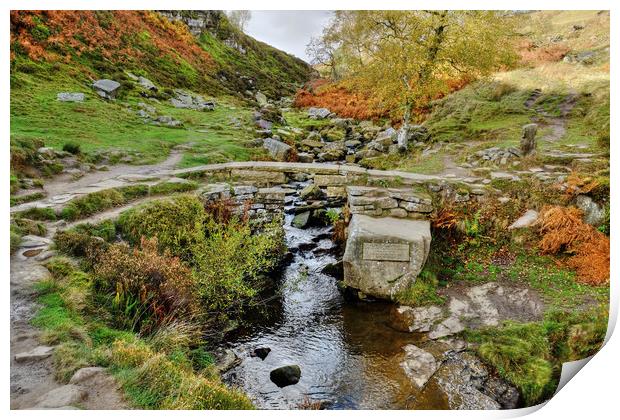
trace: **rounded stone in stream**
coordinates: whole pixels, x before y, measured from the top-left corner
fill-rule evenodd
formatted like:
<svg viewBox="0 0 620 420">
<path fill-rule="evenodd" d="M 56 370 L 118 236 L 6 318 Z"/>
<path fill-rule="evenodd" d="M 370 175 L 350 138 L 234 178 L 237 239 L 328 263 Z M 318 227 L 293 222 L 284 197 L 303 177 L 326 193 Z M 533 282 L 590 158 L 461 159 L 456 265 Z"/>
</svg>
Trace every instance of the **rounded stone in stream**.
<svg viewBox="0 0 620 420">
<path fill-rule="evenodd" d="M 271 381 L 281 388 L 298 383 L 300 379 L 301 375 L 301 368 L 297 365 L 288 365 L 272 370 L 270 373 L 270 377 Z"/>
<path fill-rule="evenodd" d="M 305 228 L 308 224 L 310 216 L 310 212 L 309 211 L 305 211 L 305 212 L 297 214 L 294 218 L 292 222 L 292 226 L 301 229 Z"/>
<path fill-rule="evenodd" d="M 268 347 L 261 347 L 254 349 L 251 354 L 252 357 L 258 357 L 262 360 L 264 360 L 270 352 L 272 350 Z"/>
</svg>

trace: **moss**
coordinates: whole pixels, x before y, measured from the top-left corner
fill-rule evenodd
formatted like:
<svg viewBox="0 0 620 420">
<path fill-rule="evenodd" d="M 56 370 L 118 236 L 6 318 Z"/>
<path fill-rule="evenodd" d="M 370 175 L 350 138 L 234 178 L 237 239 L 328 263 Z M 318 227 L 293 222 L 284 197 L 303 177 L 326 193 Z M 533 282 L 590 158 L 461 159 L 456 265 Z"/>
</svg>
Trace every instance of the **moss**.
<svg viewBox="0 0 620 420">
<path fill-rule="evenodd" d="M 440 305 L 444 303 L 445 299 L 437 293 L 437 288 L 439 284 L 438 277 L 427 268 L 425 268 L 411 286 L 407 289 L 397 294 L 395 298 L 397 302 L 404 305 L 417 306 L 421 306 L 435 304 Z"/>
</svg>

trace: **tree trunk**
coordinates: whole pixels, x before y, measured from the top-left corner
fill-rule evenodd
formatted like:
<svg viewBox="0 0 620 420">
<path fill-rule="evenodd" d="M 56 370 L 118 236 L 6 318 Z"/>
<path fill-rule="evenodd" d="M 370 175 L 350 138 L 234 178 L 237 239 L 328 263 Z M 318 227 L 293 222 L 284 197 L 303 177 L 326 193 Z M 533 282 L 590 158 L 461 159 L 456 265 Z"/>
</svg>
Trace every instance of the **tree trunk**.
<svg viewBox="0 0 620 420">
<path fill-rule="evenodd" d="M 397 143 L 399 151 L 404 152 L 408 149 L 408 143 L 410 127 L 410 122 L 412 107 L 411 103 L 408 101 L 405 105 L 405 109 L 403 118 L 403 122 L 397 136 Z"/>
</svg>

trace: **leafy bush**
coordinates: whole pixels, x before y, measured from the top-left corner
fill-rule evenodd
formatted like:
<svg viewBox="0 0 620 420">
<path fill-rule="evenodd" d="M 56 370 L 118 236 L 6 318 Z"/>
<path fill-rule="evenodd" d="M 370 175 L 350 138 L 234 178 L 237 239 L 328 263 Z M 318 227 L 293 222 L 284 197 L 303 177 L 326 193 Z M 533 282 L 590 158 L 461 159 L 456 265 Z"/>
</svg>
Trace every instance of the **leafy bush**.
<svg viewBox="0 0 620 420">
<path fill-rule="evenodd" d="M 181 319 L 190 322 L 200 313 L 194 291 L 194 282 L 191 270 L 178 259 L 167 254 L 158 254 L 157 239 L 148 240 L 142 239 L 141 248 L 132 250 L 125 244 L 113 244 L 102 254 L 94 268 L 96 278 L 95 289 L 112 315 L 116 326 L 133 331 L 145 333 L 153 332 L 156 328 Z"/>
<path fill-rule="evenodd" d="M 62 150 L 71 154 L 76 155 L 80 154 L 81 150 L 80 146 L 78 143 L 72 142 L 68 142 L 63 144 Z"/>
<path fill-rule="evenodd" d="M 248 224 L 233 219 L 229 224 L 221 224 L 209 219 L 206 229 L 209 235 L 194 248 L 195 273 L 198 291 L 203 307 L 221 321 L 225 320 L 227 315 L 241 312 L 244 306 L 252 304 L 258 292 L 264 288 L 260 274 L 275 268 L 284 247 L 282 229 L 278 222 L 267 226 L 262 234 L 253 233 Z"/>
<path fill-rule="evenodd" d="M 178 256 L 185 260 L 190 260 L 192 255 L 192 249 L 198 244 L 204 241 L 204 229 L 205 213 L 201 202 L 195 196 L 187 195 L 180 195 L 174 197 L 150 202 L 122 213 L 118 220 L 117 225 L 124 238 L 134 245 L 139 244 L 142 237 L 157 238 L 160 250 L 168 250 L 173 255 Z"/>
</svg>

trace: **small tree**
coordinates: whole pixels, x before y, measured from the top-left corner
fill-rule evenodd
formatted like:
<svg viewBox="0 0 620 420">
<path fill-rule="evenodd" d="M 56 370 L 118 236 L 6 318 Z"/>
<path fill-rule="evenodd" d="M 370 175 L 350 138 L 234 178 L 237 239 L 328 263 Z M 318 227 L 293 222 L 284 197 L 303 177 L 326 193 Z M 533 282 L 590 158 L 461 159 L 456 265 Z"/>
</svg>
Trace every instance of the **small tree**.
<svg viewBox="0 0 620 420">
<path fill-rule="evenodd" d="M 247 10 L 232 10 L 227 13 L 227 16 L 232 25 L 238 29 L 243 32 L 247 24 L 251 18 L 251 11 Z"/>
<path fill-rule="evenodd" d="M 368 93 L 386 106 L 399 109 L 403 116 L 402 128 L 399 134 L 399 145 L 405 149 L 413 111 L 423 107 L 432 99 L 449 90 L 449 81 L 456 79 L 470 79 L 488 74 L 499 67 L 513 62 L 515 55 L 507 42 L 513 33 L 513 21 L 504 13 L 493 11 L 405 11 L 391 10 L 387 11 L 338 11 L 324 32 L 321 41 L 324 48 L 336 46 L 335 58 L 340 61 L 340 66 L 348 76 L 354 79 L 359 88 Z"/>
</svg>

